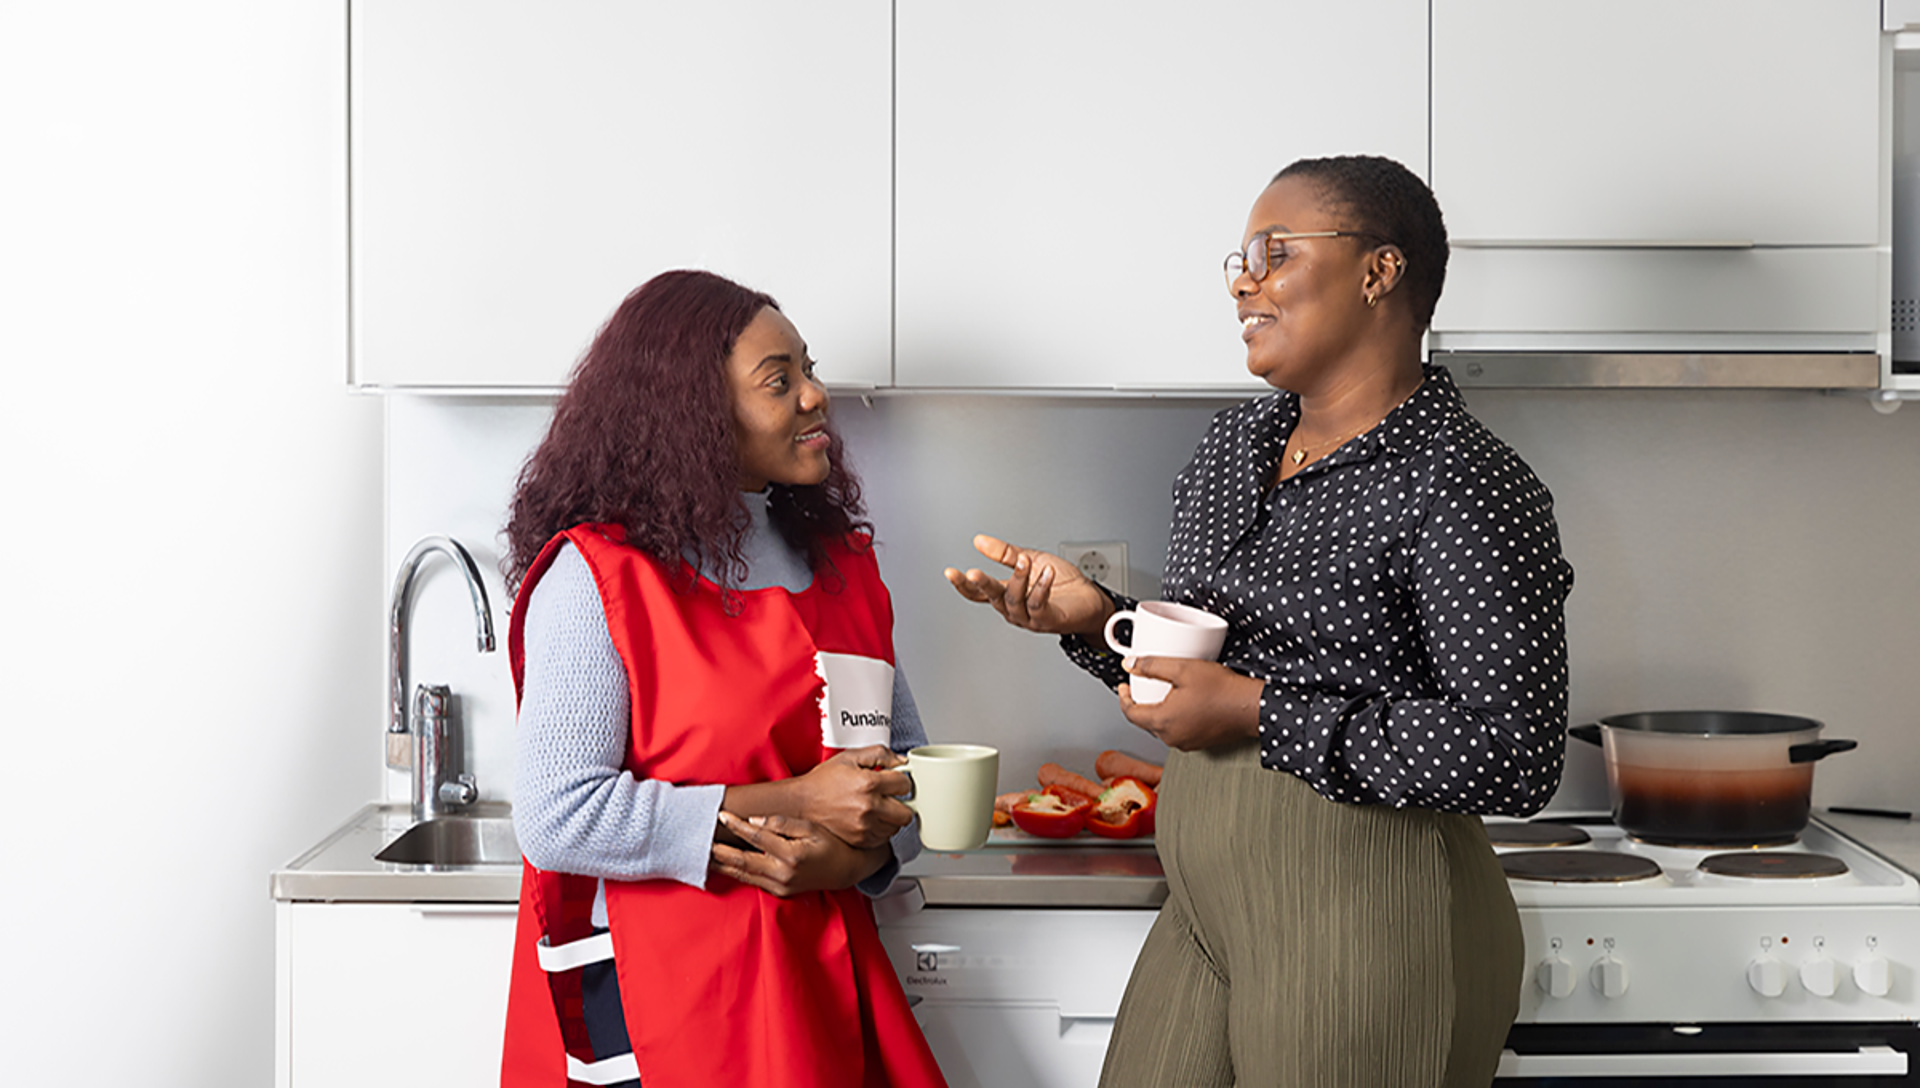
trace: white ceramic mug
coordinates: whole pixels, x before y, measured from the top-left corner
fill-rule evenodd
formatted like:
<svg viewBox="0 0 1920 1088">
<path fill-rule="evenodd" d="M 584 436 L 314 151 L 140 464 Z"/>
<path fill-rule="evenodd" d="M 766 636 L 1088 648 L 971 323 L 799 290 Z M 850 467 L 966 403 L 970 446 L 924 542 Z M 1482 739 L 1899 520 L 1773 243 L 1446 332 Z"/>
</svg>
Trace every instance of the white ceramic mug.
<svg viewBox="0 0 1920 1088">
<path fill-rule="evenodd" d="M 954 851 L 976 849 L 986 844 L 990 833 L 998 767 L 998 749 L 976 744 L 941 744 L 918 747 L 907 752 L 907 763 L 898 768 L 912 779 L 913 792 L 901 800 L 919 815 L 921 844 L 932 851 Z"/>
<path fill-rule="evenodd" d="M 1168 601 L 1146 601 L 1139 604 L 1136 609 L 1117 612 L 1108 619 L 1104 632 L 1105 641 L 1114 652 L 1127 656 L 1173 657 L 1214 660 L 1222 647 L 1228 626 L 1225 620 L 1201 609 Z M 1163 700 L 1172 688 L 1166 681 L 1133 675 L 1129 680 L 1132 699 L 1137 704 L 1156 704 Z M 1115 627 L 1122 620 L 1132 620 L 1131 644 L 1122 644 L 1115 637 Z"/>
</svg>

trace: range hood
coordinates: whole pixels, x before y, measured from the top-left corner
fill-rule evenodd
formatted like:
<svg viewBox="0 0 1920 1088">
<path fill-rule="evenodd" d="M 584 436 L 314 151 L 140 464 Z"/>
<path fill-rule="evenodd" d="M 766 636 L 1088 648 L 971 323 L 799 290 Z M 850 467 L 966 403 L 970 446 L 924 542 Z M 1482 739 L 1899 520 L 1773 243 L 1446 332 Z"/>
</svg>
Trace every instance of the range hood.
<svg viewBox="0 0 1920 1088">
<path fill-rule="evenodd" d="M 1815 352 L 1793 353 L 1739 352 L 1707 353 L 1646 352 L 1538 352 L 1434 349 L 1430 359 L 1448 367 L 1457 385 L 1464 388 L 1621 389 L 1693 388 L 1746 389 L 1875 390 L 1881 386 L 1880 358 L 1875 352 Z"/>
</svg>

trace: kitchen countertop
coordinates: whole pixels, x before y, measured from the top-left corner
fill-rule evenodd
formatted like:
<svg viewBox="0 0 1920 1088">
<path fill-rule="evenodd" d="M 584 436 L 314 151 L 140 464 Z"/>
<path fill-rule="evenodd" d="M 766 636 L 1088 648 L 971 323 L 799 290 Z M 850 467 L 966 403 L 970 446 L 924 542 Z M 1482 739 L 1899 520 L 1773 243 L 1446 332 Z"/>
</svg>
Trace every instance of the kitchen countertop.
<svg viewBox="0 0 1920 1088">
<path fill-rule="evenodd" d="M 1119 844 L 1081 838 L 1066 844 L 1026 842 L 1000 830 L 985 849 L 955 853 L 925 853 L 902 870 L 917 882 L 928 907 L 1156 909 L 1168 895 L 1163 869 L 1150 843 Z M 377 803 L 364 806 L 334 832 L 272 874 L 272 896 L 282 901 L 409 902 L 517 902 L 521 873 L 518 865 L 430 866 L 379 862 L 373 856 L 412 825 L 405 803 Z M 1920 876 L 1920 821 L 1848 814 L 1818 808 L 1814 814 L 1823 822 L 1912 873 Z M 483 802 L 472 815 L 506 818 L 511 810 L 505 802 Z"/>
<path fill-rule="evenodd" d="M 903 868 L 902 875 L 916 879 L 928 907 L 1157 908 L 1169 895 L 1163 869 L 1150 841 L 1140 840 L 1115 842 L 1086 836 L 1061 843 L 1056 840 L 1037 841 L 1009 829 L 998 829 L 984 849 L 957 853 L 925 853 Z"/>
<path fill-rule="evenodd" d="M 958 853 L 925 853 L 903 869 L 903 876 L 914 878 L 928 907 L 1156 908 L 1168 895 L 1163 871 L 1150 842 L 1113 843 L 1089 837 L 1062 844 L 1003 829 L 981 850 Z M 435 866 L 378 862 L 374 856 L 413 825 L 405 802 L 367 804 L 320 842 L 272 873 L 271 886 L 275 900 L 313 902 L 460 902 L 513 903 L 519 898 L 521 869 L 518 865 Z M 468 815 L 501 818 L 510 816 L 510 804 L 485 801 Z"/>
<path fill-rule="evenodd" d="M 518 902 L 521 881 L 520 865 L 437 866 L 380 862 L 374 856 L 413 825 L 409 804 L 402 802 L 368 803 L 333 833 L 271 875 L 272 896 L 279 901 L 404 902 Z M 487 818 L 506 818 L 511 810 L 507 802 L 482 802 L 467 814 Z"/>
<path fill-rule="evenodd" d="M 1821 822 L 1862 844 L 1911 874 L 1920 877 L 1920 821 L 1834 812 L 1824 809 L 1815 809 L 1814 814 Z"/>
</svg>

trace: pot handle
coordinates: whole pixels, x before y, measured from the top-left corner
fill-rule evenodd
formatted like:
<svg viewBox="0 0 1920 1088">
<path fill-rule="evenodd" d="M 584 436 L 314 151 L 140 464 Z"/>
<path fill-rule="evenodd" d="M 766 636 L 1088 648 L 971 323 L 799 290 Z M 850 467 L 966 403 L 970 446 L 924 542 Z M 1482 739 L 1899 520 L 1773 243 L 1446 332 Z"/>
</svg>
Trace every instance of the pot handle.
<svg viewBox="0 0 1920 1088">
<path fill-rule="evenodd" d="M 1596 746 L 1602 745 L 1601 730 L 1598 723 L 1573 726 L 1568 728 L 1567 732 L 1569 736 Z"/>
<path fill-rule="evenodd" d="M 1852 750 L 1858 747 L 1857 742 L 1852 740 L 1834 739 L 1793 745 L 1788 748 L 1790 761 L 1794 764 L 1815 762 L 1829 755 Z"/>
</svg>

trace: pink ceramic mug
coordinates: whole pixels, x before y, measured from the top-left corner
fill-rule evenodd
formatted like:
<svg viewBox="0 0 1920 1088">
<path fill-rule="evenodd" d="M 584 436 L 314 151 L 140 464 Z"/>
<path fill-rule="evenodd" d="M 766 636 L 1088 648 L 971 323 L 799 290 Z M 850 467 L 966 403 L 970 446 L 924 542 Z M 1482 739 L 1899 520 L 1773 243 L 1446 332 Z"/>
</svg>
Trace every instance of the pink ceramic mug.
<svg viewBox="0 0 1920 1088">
<path fill-rule="evenodd" d="M 1225 620 L 1198 608 L 1168 601 L 1146 601 L 1139 604 L 1136 609 L 1116 612 L 1105 624 L 1104 639 L 1114 652 L 1127 656 L 1175 657 L 1214 660 L 1222 647 L 1228 626 Z M 1147 677 L 1134 676 L 1128 681 L 1133 701 L 1140 704 L 1160 703 L 1171 689 L 1167 682 Z M 1118 643 L 1114 634 L 1115 625 L 1124 619 L 1133 621 L 1131 644 Z"/>
</svg>

